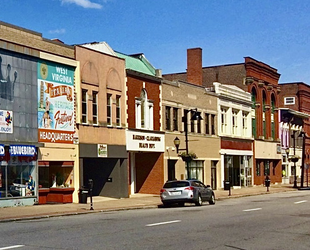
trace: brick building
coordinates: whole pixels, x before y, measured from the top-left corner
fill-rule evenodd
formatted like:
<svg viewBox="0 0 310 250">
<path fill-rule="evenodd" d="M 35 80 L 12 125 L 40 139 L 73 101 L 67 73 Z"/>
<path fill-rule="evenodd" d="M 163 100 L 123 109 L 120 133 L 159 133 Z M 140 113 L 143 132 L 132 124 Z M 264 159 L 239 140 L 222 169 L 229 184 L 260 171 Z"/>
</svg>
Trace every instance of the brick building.
<svg viewBox="0 0 310 250">
<path fill-rule="evenodd" d="M 292 83 L 282 83 L 278 86 L 282 87 L 279 96 L 279 105 L 281 109 L 281 117 L 280 115 L 281 126 L 280 130 L 284 161 L 282 165 L 283 173 L 283 178 L 292 184 L 296 177 L 297 177 L 296 181 L 300 184 L 302 177 L 305 182 L 309 181 L 308 175 L 309 173 L 308 167 L 310 163 L 310 122 L 309 118 L 310 112 L 310 86 L 302 82 L 294 82 Z M 300 157 L 296 163 L 290 162 L 287 160 L 294 155 L 296 155 Z M 306 136 L 304 142 L 302 135 Z M 287 153 L 284 149 L 288 149 Z"/>
<path fill-rule="evenodd" d="M 252 94 L 252 134 L 254 139 L 253 154 L 254 160 L 253 164 L 254 176 L 254 184 L 259 185 L 264 183 L 265 175 L 269 175 L 272 183 L 278 182 L 282 182 L 281 171 L 281 152 L 279 143 L 278 124 L 277 120 L 279 103 L 278 98 L 279 89 L 278 82 L 280 75 L 277 70 L 264 63 L 249 57 L 245 57 L 243 63 L 205 67 L 202 67 L 202 52 L 201 48 L 187 49 L 187 71 L 182 73 L 168 74 L 163 75 L 163 78 L 171 81 L 176 80 L 181 80 L 209 88 L 213 87 L 213 82 L 220 82 L 221 84 L 234 85 Z"/>
</svg>

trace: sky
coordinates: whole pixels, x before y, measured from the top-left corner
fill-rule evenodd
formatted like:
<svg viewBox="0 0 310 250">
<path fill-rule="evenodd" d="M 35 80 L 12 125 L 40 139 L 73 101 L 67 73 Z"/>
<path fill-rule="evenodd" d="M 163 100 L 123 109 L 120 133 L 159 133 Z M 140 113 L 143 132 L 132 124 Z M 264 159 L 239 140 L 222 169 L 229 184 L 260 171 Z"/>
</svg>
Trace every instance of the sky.
<svg viewBox="0 0 310 250">
<path fill-rule="evenodd" d="M 69 45 L 105 41 L 116 51 L 128 54 L 143 53 L 153 66 L 162 70 L 163 74 L 170 73 L 185 72 L 187 65 L 186 52 L 188 48 L 202 47 L 203 67 L 218 65 L 240 63 L 244 63 L 244 57 L 248 56 L 265 63 L 278 70 L 281 75 L 279 83 L 294 82 L 310 83 L 310 0 L 142 0 L 0 0 L 0 21 L 15 25 L 41 33 L 44 38 L 52 39 L 57 38 Z"/>
</svg>

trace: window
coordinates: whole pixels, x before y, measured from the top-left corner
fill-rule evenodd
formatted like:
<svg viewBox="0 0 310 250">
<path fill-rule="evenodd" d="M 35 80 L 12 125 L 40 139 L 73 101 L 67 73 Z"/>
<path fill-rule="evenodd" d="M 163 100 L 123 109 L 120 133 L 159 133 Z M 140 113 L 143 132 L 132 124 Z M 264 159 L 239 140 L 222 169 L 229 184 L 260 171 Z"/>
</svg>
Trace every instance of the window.
<svg viewBox="0 0 310 250">
<path fill-rule="evenodd" d="M 170 131 L 171 129 L 171 107 L 167 106 L 165 108 L 166 126 L 166 130 Z"/>
<path fill-rule="evenodd" d="M 204 161 L 199 160 L 195 160 L 188 163 L 188 164 L 190 172 L 190 178 L 193 179 L 200 180 L 198 181 L 204 182 L 203 177 L 203 167 Z"/>
<path fill-rule="evenodd" d="M 83 89 L 82 92 L 82 123 L 87 123 L 87 90 Z"/>
<path fill-rule="evenodd" d="M 214 135 L 215 135 L 215 115 L 213 114 L 211 114 L 211 134 Z"/>
<path fill-rule="evenodd" d="M 236 110 L 232 110 L 232 134 L 237 135 L 238 133 L 238 111 Z"/>
<path fill-rule="evenodd" d="M 270 173 L 270 163 L 268 160 L 264 162 L 264 173 L 265 177 L 267 174 L 269 177 Z"/>
<path fill-rule="evenodd" d="M 209 121 L 210 115 L 206 113 L 205 116 L 205 134 L 210 134 L 210 127 L 208 126 L 210 126 L 209 122 L 210 123 Z"/>
<path fill-rule="evenodd" d="M 98 102 L 97 104 L 98 100 L 97 101 L 98 93 L 99 92 L 94 91 L 92 93 L 92 107 L 93 111 L 92 109 L 93 115 L 93 124 L 98 124 L 98 104 L 97 106 Z"/>
<path fill-rule="evenodd" d="M 256 176 L 260 176 L 260 161 L 256 161 Z"/>
<path fill-rule="evenodd" d="M 294 105 L 295 103 L 295 97 L 285 97 L 284 100 L 284 104 L 287 105 Z"/>
<path fill-rule="evenodd" d="M 246 112 L 242 112 L 242 126 L 243 136 L 247 136 L 247 121 L 248 113 Z"/>
<path fill-rule="evenodd" d="M 191 128 L 190 132 L 194 133 L 195 131 L 195 121 L 192 119 L 190 121 L 191 126 L 189 127 Z M 190 113 L 190 115 L 191 119 L 195 114 L 195 112 L 193 109 Z"/>
<path fill-rule="evenodd" d="M 118 96 L 117 94 L 116 99 L 116 124 L 117 126 L 121 126 L 121 96 Z"/>
<path fill-rule="evenodd" d="M 148 129 L 152 130 L 154 126 L 153 119 L 154 119 L 153 114 L 153 103 L 152 101 L 147 99 L 147 93 L 145 89 L 142 89 L 141 93 L 139 98 L 136 98 L 135 105 L 136 111 L 135 109 L 136 115 L 136 128 Z"/>
<path fill-rule="evenodd" d="M 173 131 L 178 131 L 178 108 L 173 108 Z"/>
<path fill-rule="evenodd" d="M 221 110 L 221 132 L 223 133 L 227 133 L 227 109 L 222 107 Z"/>
<path fill-rule="evenodd" d="M 107 94 L 107 125 L 110 126 L 112 125 L 112 96 L 111 94 Z"/>
<path fill-rule="evenodd" d="M 201 133 L 201 120 L 198 119 L 197 122 L 197 133 Z"/>
</svg>

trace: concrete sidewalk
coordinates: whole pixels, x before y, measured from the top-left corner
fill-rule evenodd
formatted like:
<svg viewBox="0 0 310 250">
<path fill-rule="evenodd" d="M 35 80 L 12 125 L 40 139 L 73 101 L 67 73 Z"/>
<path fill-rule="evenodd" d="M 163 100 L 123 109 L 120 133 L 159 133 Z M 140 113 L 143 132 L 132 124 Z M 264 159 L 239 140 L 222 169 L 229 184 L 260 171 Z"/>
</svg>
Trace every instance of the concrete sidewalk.
<svg viewBox="0 0 310 250">
<path fill-rule="evenodd" d="M 78 204 L 74 203 L 64 204 L 51 204 L 17 207 L 0 208 L 0 222 L 16 221 L 21 220 L 26 220 L 59 216 L 64 216 L 89 213 L 135 209 L 150 208 L 159 207 L 161 203 L 159 195 L 139 194 L 135 194 L 128 198 L 118 199 L 103 197 L 93 197 L 93 206 L 94 210 L 90 210 L 90 198 L 88 198 L 87 204 Z M 231 196 L 229 196 L 229 191 L 225 190 L 215 190 L 216 201 L 217 200 L 247 196 L 292 191 L 297 191 L 298 189 L 292 188 L 292 185 L 271 185 L 268 193 L 266 187 L 262 186 L 246 187 L 248 188 L 231 189 Z"/>
</svg>

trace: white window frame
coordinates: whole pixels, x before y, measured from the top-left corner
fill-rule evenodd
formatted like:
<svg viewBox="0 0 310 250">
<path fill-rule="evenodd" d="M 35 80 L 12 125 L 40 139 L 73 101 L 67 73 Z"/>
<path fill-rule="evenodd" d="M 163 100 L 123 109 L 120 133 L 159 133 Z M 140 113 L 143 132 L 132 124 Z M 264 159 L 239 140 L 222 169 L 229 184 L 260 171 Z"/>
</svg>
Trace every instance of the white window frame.
<svg viewBox="0 0 310 250">
<path fill-rule="evenodd" d="M 243 136 L 247 136 L 248 130 L 248 119 L 249 113 L 244 111 L 242 113 L 242 126 Z"/>
<path fill-rule="evenodd" d="M 153 120 L 154 120 L 154 106 L 153 102 L 147 99 L 147 93 L 145 89 L 144 88 L 141 92 L 140 97 L 135 100 L 135 114 L 136 128 L 139 129 L 144 129 L 153 130 L 154 124 Z M 142 114 L 144 114 L 144 124 L 142 124 Z M 143 108 L 144 110 L 141 109 Z"/>
<path fill-rule="evenodd" d="M 295 103 L 295 97 L 285 97 L 284 100 L 284 105 L 294 105 Z"/>
<path fill-rule="evenodd" d="M 238 115 L 239 111 L 235 109 L 232 109 L 232 134 L 234 135 L 238 135 Z"/>
<path fill-rule="evenodd" d="M 228 108 L 225 107 L 221 107 L 221 119 L 220 117 L 221 121 L 221 133 L 226 134 L 227 132 L 227 118 Z"/>
<path fill-rule="evenodd" d="M 112 126 L 112 94 L 108 93 L 107 94 L 107 107 L 106 105 L 107 109 L 107 126 Z M 110 116 L 108 116 L 108 111 L 110 111 Z"/>
<path fill-rule="evenodd" d="M 98 125 L 98 92 L 96 91 L 92 91 L 92 107 L 93 117 L 92 121 L 93 119 L 93 124 L 96 125 Z M 96 112 L 93 111 L 95 110 Z"/>
<path fill-rule="evenodd" d="M 116 126 L 120 127 L 121 125 L 121 97 L 122 96 L 118 95 L 116 97 Z"/>
<path fill-rule="evenodd" d="M 87 124 L 88 123 L 87 114 L 88 109 L 87 105 L 88 101 L 88 94 L 87 96 L 88 90 L 86 89 L 82 89 L 82 111 L 81 109 L 82 113 L 82 122 L 83 124 Z M 83 107 L 85 104 L 85 113 L 83 113 Z"/>
</svg>

